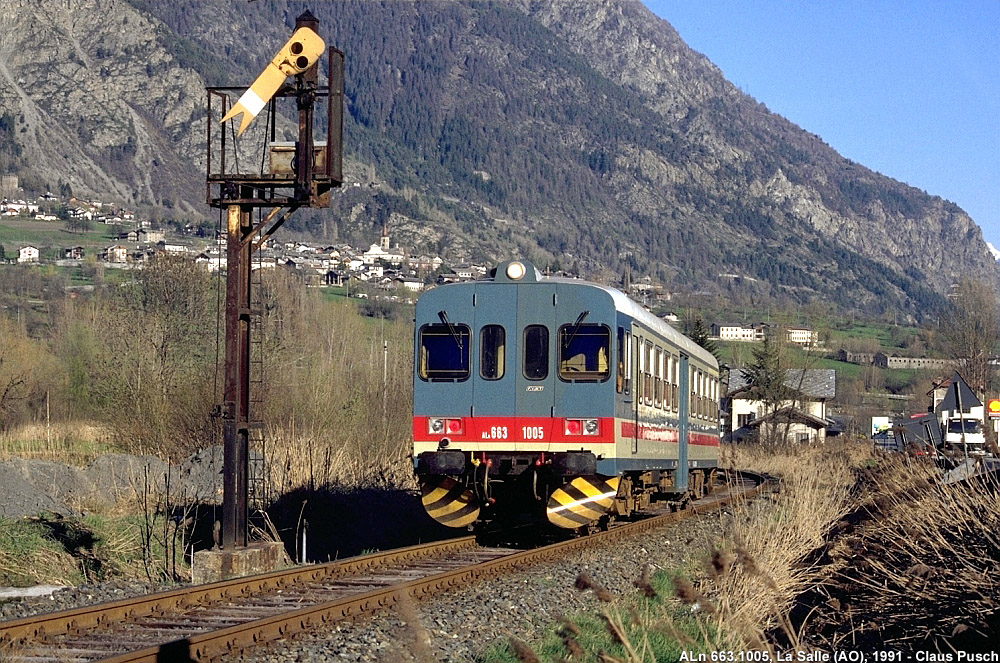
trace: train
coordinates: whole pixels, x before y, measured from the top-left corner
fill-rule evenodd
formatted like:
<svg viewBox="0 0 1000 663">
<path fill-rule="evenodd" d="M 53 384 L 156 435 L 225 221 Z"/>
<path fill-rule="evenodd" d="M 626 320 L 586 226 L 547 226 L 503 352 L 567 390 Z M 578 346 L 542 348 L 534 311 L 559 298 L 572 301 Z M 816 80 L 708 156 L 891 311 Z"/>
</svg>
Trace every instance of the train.
<svg viewBox="0 0 1000 663">
<path fill-rule="evenodd" d="M 473 529 L 484 524 L 544 520 L 561 529 L 584 531 L 607 527 L 610 521 L 644 510 L 654 501 L 665 501 L 677 509 L 711 491 L 718 469 L 720 440 L 719 363 L 713 355 L 617 289 L 580 279 L 546 276 L 525 259 L 502 262 L 483 279 L 442 285 L 424 292 L 416 302 L 413 385 L 413 461 L 424 509 L 432 519 L 448 527 Z"/>
</svg>

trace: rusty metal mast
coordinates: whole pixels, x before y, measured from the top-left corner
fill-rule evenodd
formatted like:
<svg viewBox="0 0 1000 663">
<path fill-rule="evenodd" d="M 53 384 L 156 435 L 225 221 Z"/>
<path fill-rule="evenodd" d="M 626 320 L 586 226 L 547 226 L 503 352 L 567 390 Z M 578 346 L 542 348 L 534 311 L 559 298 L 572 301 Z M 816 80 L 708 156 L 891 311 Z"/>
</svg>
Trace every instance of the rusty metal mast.
<svg viewBox="0 0 1000 663">
<path fill-rule="evenodd" d="M 318 35 L 319 21 L 307 10 L 297 18 L 295 33 L 252 86 L 234 104 L 230 104 L 231 95 L 245 88 L 207 87 L 207 141 L 206 198 L 210 206 L 226 210 L 225 375 L 223 403 L 216 411 L 223 418 L 224 464 L 222 536 L 223 550 L 247 546 L 249 439 L 252 422 L 250 410 L 251 272 L 251 257 L 294 211 L 301 207 L 328 208 L 331 189 L 342 184 L 342 124 L 344 53 L 329 47 L 327 84 L 320 86 L 318 59 L 306 60 L 310 48 L 317 48 L 320 56 L 325 45 Z M 224 121 L 244 111 L 240 135 L 254 117 L 266 107 L 269 127 L 263 137 L 270 157 L 267 172 L 240 174 L 236 139 L 229 147 L 226 127 L 213 131 L 221 113 Z M 277 102 L 294 97 L 298 113 L 298 134 L 293 146 L 277 142 Z M 314 141 L 316 101 L 325 99 L 326 141 Z M 261 210 L 257 224 L 253 219 L 254 209 Z"/>
</svg>

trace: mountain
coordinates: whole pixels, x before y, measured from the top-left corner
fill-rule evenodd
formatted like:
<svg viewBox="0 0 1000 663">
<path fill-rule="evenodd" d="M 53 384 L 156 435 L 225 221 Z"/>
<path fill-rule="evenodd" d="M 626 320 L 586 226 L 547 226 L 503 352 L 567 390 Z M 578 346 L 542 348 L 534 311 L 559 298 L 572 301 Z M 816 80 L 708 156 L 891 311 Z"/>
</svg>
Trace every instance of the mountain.
<svg viewBox="0 0 1000 663">
<path fill-rule="evenodd" d="M 393 238 L 416 252 L 437 252 L 454 261 L 525 255 L 542 264 L 604 279 L 618 278 L 625 270 L 654 276 L 671 289 L 717 293 L 737 302 L 819 302 L 875 313 L 898 311 L 915 319 L 942 310 L 948 286 L 964 274 L 997 282 L 999 271 L 975 223 L 957 205 L 871 171 L 838 155 L 819 137 L 803 130 L 736 89 L 711 62 L 685 45 L 673 28 L 635 0 L 537 0 L 426 2 L 337 1 L 330 2 L 151 0 L 0 0 L 0 14 L 7 28 L 0 37 L 0 170 L 16 172 L 30 185 L 155 207 L 164 218 L 213 217 L 204 200 L 205 85 L 247 86 L 290 34 L 296 16 L 308 7 L 319 19 L 323 38 L 346 53 L 345 173 L 351 185 L 336 193 L 331 210 L 296 212 L 287 226 L 329 240 L 372 240 L 385 222 Z"/>
</svg>

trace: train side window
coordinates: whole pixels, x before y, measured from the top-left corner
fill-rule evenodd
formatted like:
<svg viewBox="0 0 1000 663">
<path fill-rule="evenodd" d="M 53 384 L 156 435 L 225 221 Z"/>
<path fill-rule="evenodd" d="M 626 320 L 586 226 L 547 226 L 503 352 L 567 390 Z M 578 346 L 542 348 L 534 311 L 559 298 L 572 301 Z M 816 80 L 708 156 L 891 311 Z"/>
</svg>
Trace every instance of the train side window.
<svg viewBox="0 0 1000 663">
<path fill-rule="evenodd" d="M 706 388 L 705 374 L 699 370 L 698 375 L 697 386 L 699 394 L 699 416 L 704 419 L 707 413 L 706 405 L 707 405 L 706 393 L 705 386 Z"/>
<path fill-rule="evenodd" d="M 419 359 L 418 374 L 421 379 L 427 381 L 447 380 L 452 381 L 463 381 L 470 377 L 470 363 L 471 331 L 467 325 L 457 324 L 429 324 L 421 327 L 419 335 Z"/>
<path fill-rule="evenodd" d="M 610 349 L 611 337 L 610 330 L 607 326 L 595 324 L 571 324 L 561 326 L 559 330 L 559 375 L 561 379 L 569 381 L 606 381 L 610 376 Z"/>
<path fill-rule="evenodd" d="M 680 363 L 678 355 L 672 356 L 673 367 L 671 391 L 672 391 L 672 408 L 675 413 L 679 410 L 678 386 L 679 384 L 679 367 Z"/>
<path fill-rule="evenodd" d="M 523 376 L 530 380 L 543 380 L 548 377 L 549 351 L 549 335 L 548 328 L 543 325 L 529 325 L 524 328 Z"/>
<path fill-rule="evenodd" d="M 632 358 L 631 331 L 625 330 L 625 338 L 624 343 L 626 355 L 624 362 L 625 364 L 625 379 L 624 394 L 631 394 L 632 376 L 633 369 Z"/>
<path fill-rule="evenodd" d="M 643 349 L 643 340 L 639 337 L 634 335 L 634 352 L 636 360 L 635 373 L 636 404 L 643 402 L 643 374 L 645 369 L 645 365 Z"/>
<path fill-rule="evenodd" d="M 480 332 L 480 376 L 486 380 L 499 380 L 504 376 L 505 368 L 505 329 L 499 325 L 485 325 Z"/>
<path fill-rule="evenodd" d="M 646 341 L 644 352 L 646 359 L 644 378 L 644 389 L 645 403 L 650 406 L 653 400 L 652 377 L 653 365 L 653 346 L 650 341 Z"/>
<path fill-rule="evenodd" d="M 663 404 L 663 354 L 661 348 L 656 347 L 654 358 L 654 407 L 661 408 Z"/>
<path fill-rule="evenodd" d="M 699 370 L 695 370 L 695 376 L 696 408 L 696 414 L 699 418 L 703 418 L 704 413 L 703 402 L 703 373 Z"/>
<path fill-rule="evenodd" d="M 719 422 L 719 400 L 720 383 L 718 379 L 713 377 L 712 382 L 711 413 L 713 422 Z"/>
<path fill-rule="evenodd" d="M 697 377 L 697 370 L 692 366 L 689 370 L 689 383 L 690 399 L 688 412 L 689 416 L 693 416 L 696 414 L 697 402 L 696 381 Z"/>
</svg>

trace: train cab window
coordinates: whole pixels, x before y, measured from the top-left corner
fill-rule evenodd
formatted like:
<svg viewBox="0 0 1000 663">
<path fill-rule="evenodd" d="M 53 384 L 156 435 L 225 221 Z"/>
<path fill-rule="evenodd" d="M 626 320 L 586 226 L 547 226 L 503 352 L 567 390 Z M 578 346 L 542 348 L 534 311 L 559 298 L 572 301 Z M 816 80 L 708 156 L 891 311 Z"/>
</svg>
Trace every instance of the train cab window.
<svg viewBox="0 0 1000 663">
<path fill-rule="evenodd" d="M 439 380 L 460 381 L 468 379 L 470 374 L 470 360 L 471 334 L 469 326 L 458 324 L 430 324 L 422 326 L 419 333 L 419 358 L 418 375 L 423 380 L 435 381 Z"/>
<path fill-rule="evenodd" d="M 543 325 L 530 325 L 525 327 L 524 332 L 523 376 L 530 380 L 542 380 L 548 377 L 549 355 L 549 337 L 548 328 Z"/>
<path fill-rule="evenodd" d="M 480 376 L 486 380 L 499 380 L 504 376 L 505 368 L 505 329 L 499 325 L 485 325 L 480 332 Z"/>
<path fill-rule="evenodd" d="M 561 326 L 559 330 L 559 375 L 561 379 L 571 381 L 604 381 L 610 377 L 610 329 L 604 325 L 592 324 L 571 324 Z"/>
</svg>

